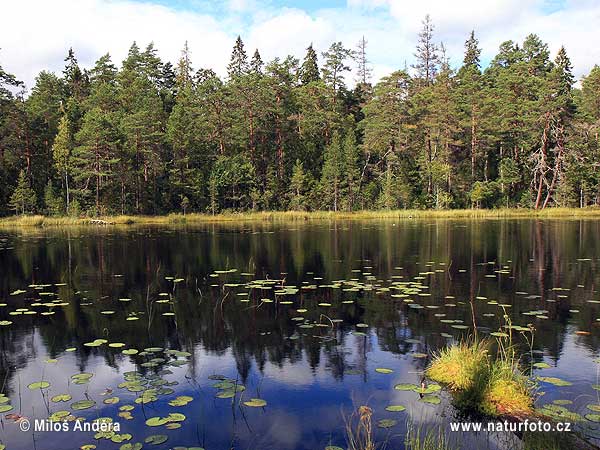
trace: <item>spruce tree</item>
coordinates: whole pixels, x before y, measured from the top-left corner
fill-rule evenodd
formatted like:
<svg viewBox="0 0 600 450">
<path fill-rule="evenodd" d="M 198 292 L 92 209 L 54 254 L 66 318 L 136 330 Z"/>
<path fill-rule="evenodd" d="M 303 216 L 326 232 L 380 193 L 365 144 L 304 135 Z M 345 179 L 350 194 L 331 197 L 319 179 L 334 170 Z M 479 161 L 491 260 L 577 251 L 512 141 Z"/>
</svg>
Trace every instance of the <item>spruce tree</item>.
<svg viewBox="0 0 600 450">
<path fill-rule="evenodd" d="M 317 54 L 313 48 L 312 42 L 307 49 L 307 52 L 299 71 L 299 76 L 300 82 L 304 85 L 311 83 L 309 82 L 319 81 L 320 79 L 318 63 Z"/>
<path fill-rule="evenodd" d="M 256 49 L 251 60 L 250 64 L 250 68 L 251 72 L 255 74 L 259 74 L 259 75 L 263 73 L 263 66 L 264 64 L 258 49 Z"/>
<path fill-rule="evenodd" d="M 298 159 L 297 159 L 294 165 L 290 182 L 290 194 L 291 198 L 290 203 L 290 208 L 294 210 L 304 210 L 306 206 L 305 203 L 305 197 L 307 177 L 304 171 L 302 162 Z"/>
<path fill-rule="evenodd" d="M 227 68 L 228 74 L 230 79 L 235 79 L 233 78 L 239 77 L 248 73 L 249 69 L 248 60 L 247 55 L 244 48 L 244 44 L 240 36 L 238 36 L 234 45 L 230 59 L 230 62 Z"/>
<path fill-rule="evenodd" d="M 24 170 L 20 170 L 17 185 L 10 198 L 9 204 L 10 208 L 14 210 L 16 214 L 25 214 L 34 211 L 37 200 L 35 192 L 31 187 Z"/>
<path fill-rule="evenodd" d="M 422 23 L 422 29 L 419 35 L 415 56 L 416 62 L 413 66 L 417 72 L 417 77 L 422 80 L 423 84 L 428 85 L 432 83 L 437 72 L 440 62 L 440 58 L 438 52 L 438 47 L 434 42 L 433 34 L 434 26 L 428 13 Z"/>
<path fill-rule="evenodd" d="M 61 177 L 65 192 L 65 211 L 69 215 L 70 193 L 69 180 L 71 175 L 72 165 L 73 137 L 68 116 L 64 115 L 61 119 L 53 146 L 53 156 L 54 164 Z"/>
<path fill-rule="evenodd" d="M 327 147 L 325 152 L 321 180 L 321 188 L 323 195 L 324 206 L 329 209 L 337 212 L 340 207 L 340 201 L 343 193 L 344 155 L 340 136 L 338 132 L 334 132 L 330 143 Z"/>
<path fill-rule="evenodd" d="M 479 41 L 476 39 L 474 29 L 470 34 L 469 38 L 465 43 L 465 52 L 463 60 L 463 67 L 480 67 L 480 62 L 481 50 L 479 47 Z"/>
</svg>

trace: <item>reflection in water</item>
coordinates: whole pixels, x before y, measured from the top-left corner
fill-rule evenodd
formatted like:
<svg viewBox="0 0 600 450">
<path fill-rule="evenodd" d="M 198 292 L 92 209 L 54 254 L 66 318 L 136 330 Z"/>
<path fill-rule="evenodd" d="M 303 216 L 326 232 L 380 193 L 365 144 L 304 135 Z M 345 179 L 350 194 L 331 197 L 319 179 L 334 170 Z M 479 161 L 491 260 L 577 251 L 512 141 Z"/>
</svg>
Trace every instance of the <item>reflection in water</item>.
<svg viewBox="0 0 600 450">
<path fill-rule="evenodd" d="M 544 385 L 545 401 L 567 397 L 584 406 L 593 398 L 596 369 L 598 301 L 600 221 L 500 220 L 478 221 L 338 222 L 297 226 L 263 224 L 213 225 L 185 228 L 106 228 L 0 234 L 0 303 L 0 319 L 14 322 L 0 328 L 2 390 L 18 413 L 30 417 L 45 417 L 62 408 L 46 398 L 69 391 L 75 401 L 86 395 L 98 402 L 95 408 L 78 414 L 85 417 L 116 416 L 120 405 L 133 402 L 137 394 L 117 389 L 126 372 L 137 370 L 151 381 L 157 372 L 177 395 L 191 395 L 195 401 L 177 410 L 188 416 L 182 427 L 164 432 L 169 438 L 167 446 L 201 445 L 209 449 L 320 449 L 331 443 L 344 446 L 344 412 L 349 414 L 353 404 L 369 404 L 375 412 L 374 419 L 390 418 L 383 408 L 389 404 L 403 404 L 408 408 L 393 431 L 378 430 L 378 439 L 388 439 L 391 448 L 402 448 L 407 412 L 417 421 L 444 421 L 455 414 L 445 401 L 439 406 L 423 404 L 415 393 L 393 390 L 395 383 L 417 383 L 432 351 L 467 332 L 451 325 L 476 325 L 480 333 L 495 331 L 503 324 L 501 304 L 515 324 L 535 326 L 534 352 L 529 353 L 523 340 L 523 363 L 546 360 L 552 366 L 543 375 L 563 377 L 575 383 L 567 389 Z M 123 355 L 120 348 L 83 346 L 97 339 L 126 344 L 126 349 L 157 347 L 191 352 L 188 365 L 168 367 L 169 358 L 144 366 L 149 357 Z M 219 374 L 245 385 L 244 400 L 255 396 L 269 401 L 266 408 L 237 408 L 237 401 L 217 399 L 209 376 Z M 0 431 L 0 440 L 13 448 L 59 449 L 64 436 L 21 433 L 9 422 Z M 167 403 L 172 396 L 134 409 L 133 419 L 124 424 L 135 443 L 156 432 L 143 424 L 147 418 L 175 412 Z M 94 442 L 99 448 L 115 448 L 115 444 L 105 440 L 95 441 L 91 434 L 72 436 L 77 445 Z M 85 386 L 71 384 L 70 375 L 79 372 L 94 373 L 93 382 Z M 38 379 L 52 384 L 48 395 L 25 387 Z M 120 397 L 119 405 L 104 405 L 101 394 L 108 389 Z M 391 376 L 374 372 L 377 366 L 395 369 Z M 249 291 L 245 285 L 253 280 L 268 280 Z M 295 287 L 299 292 L 284 296 L 273 293 Z M 12 314 L 18 309 L 36 310 L 39 314 Z M 408 294 L 397 286 L 411 282 Z M 66 303 L 57 307 L 43 306 L 51 301 Z M 522 313 L 540 311 L 536 316 Z"/>
</svg>

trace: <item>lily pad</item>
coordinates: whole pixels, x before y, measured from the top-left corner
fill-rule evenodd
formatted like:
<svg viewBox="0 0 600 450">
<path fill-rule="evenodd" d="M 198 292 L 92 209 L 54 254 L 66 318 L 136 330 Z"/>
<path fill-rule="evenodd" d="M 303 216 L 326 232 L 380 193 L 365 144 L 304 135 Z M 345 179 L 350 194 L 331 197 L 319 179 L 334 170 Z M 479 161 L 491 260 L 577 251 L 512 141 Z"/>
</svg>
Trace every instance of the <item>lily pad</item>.
<svg viewBox="0 0 600 450">
<path fill-rule="evenodd" d="M 51 399 L 51 401 L 56 403 L 61 402 L 66 402 L 71 400 L 72 398 L 72 396 L 68 394 L 61 394 L 59 395 L 53 396 Z"/>
<path fill-rule="evenodd" d="M 80 400 L 82 401 L 78 401 L 71 404 L 71 408 L 74 410 L 83 410 L 88 409 L 92 407 L 96 404 L 95 401 L 91 400 Z"/>
<path fill-rule="evenodd" d="M 440 404 L 441 400 L 438 396 L 431 395 L 427 395 L 419 399 L 423 402 L 431 404 L 436 404 L 434 405 Z"/>
<path fill-rule="evenodd" d="M 391 412 L 401 412 L 405 410 L 407 408 L 402 405 L 390 405 L 386 407 L 385 410 Z"/>
<path fill-rule="evenodd" d="M 49 387 L 50 385 L 50 383 L 46 381 L 37 381 L 39 382 L 35 382 L 28 385 L 28 388 L 31 390 L 41 389 L 45 389 Z"/>
<path fill-rule="evenodd" d="M 571 386 L 572 384 L 571 382 L 555 377 L 537 377 L 538 380 L 557 386 Z"/>
<path fill-rule="evenodd" d="M 263 407 L 267 405 L 267 403 L 265 400 L 257 398 L 253 398 L 249 401 L 245 401 L 244 404 L 245 405 L 251 407 Z"/>
<path fill-rule="evenodd" d="M 377 426 L 380 428 L 390 428 L 396 425 L 397 423 L 397 421 L 393 419 L 382 419 L 377 422 Z"/>
<path fill-rule="evenodd" d="M 168 420 L 164 418 L 158 417 L 153 417 L 151 418 L 146 420 L 145 424 L 150 427 L 154 427 L 163 425 L 169 422 L 168 421 Z"/>
<path fill-rule="evenodd" d="M 405 391 L 412 391 L 419 387 L 415 384 L 409 383 L 402 383 L 394 386 L 395 391 L 396 390 Z"/>
<path fill-rule="evenodd" d="M 168 436 L 166 435 L 152 435 L 145 438 L 144 442 L 149 444 L 158 445 L 162 444 L 168 440 Z"/>
<path fill-rule="evenodd" d="M 533 367 L 540 369 L 548 368 L 552 367 L 547 363 L 543 362 L 538 362 L 533 364 Z"/>
</svg>

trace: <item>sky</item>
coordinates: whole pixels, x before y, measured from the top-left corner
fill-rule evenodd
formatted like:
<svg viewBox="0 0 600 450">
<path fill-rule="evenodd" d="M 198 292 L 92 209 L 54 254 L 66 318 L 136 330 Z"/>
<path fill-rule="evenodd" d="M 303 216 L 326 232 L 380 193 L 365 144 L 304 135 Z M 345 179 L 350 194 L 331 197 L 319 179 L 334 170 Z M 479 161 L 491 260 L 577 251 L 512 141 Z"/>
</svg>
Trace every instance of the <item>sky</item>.
<svg viewBox="0 0 600 450">
<path fill-rule="evenodd" d="M 435 26 L 435 41 L 444 43 L 453 68 L 460 66 L 465 40 L 474 29 L 483 50 L 481 61 L 485 64 L 491 60 L 502 42 L 511 39 L 521 43 L 528 33 L 537 33 L 549 46 L 553 56 L 563 44 L 572 61 L 577 79 L 587 74 L 596 63 L 600 63 L 600 0 L 279 0 L 24 0 L 12 1 L 2 0 L 2 21 L 0 28 L 0 65 L 7 71 L 14 74 L 30 88 L 41 69 L 60 73 L 68 48 L 72 46 L 81 65 L 90 68 L 101 55 L 109 52 L 115 63 L 120 64 L 133 40 L 142 48 L 152 41 L 163 59 L 176 62 L 186 41 L 191 49 L 194 68 L 211 68 L 224 75 L 235 38 L 241 35 L 250 56 L 257 47 L 265 61 L 291 54 L 301 59 L 311 41 L 319 53 L 326 50 L 333 41 L 342 41 L 346 47 L 354 48 L 363 34 L 368 42 L 367 50 L 375 81 L 395 70 L 410 66 L 414 61 L 414 50 L 422 19 L 429 13 Z"/>
</svg>

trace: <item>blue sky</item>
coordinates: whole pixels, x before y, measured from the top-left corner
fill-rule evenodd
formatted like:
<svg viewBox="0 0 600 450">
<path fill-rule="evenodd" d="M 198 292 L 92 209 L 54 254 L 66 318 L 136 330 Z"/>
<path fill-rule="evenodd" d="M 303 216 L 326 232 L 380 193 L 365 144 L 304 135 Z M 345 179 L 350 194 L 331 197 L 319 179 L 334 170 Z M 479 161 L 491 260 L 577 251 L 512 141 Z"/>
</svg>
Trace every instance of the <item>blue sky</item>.
<svg viewBox="0 0 600 450">
<path fill-rule="evenodd" d="M 21 0 L 3 3 L 3 15 L 9 18 L 0 29 L 0 64 L 31 86 L 40 70 L 61 71 L 66 50 L 72 45 L 81 64 L 89 68 L 98 57 L 109 51 L 117 65 L 125 56 L 128 48 L 134 40 L 142 47 L 153 41 L 163 59 L 175 62 L 186 40 L 190 48 L 195 68 L 210 67 L 223 75 L 235 37 L 241 35 L 250 54 L 258 47 L 264 60 L 291 55 L 301 58 L 311 41 L 320 53 L 335 41 L 340 41 L 352 49 L 361 37 L 366 36 L 375 81 L 395 70 L 411 64 L 421 20 L 429 12 L 435 25 L 435 40 L 444 44 L 453 67 L 461 63 L 464 41 L 473 28 L 483 49 L 482 61 L 490 61 L 503 40 L 522 41 L 528 33 L 537 33 L 548 44 L 553 55 L 563 44 L 572 60 L 576 76 L 581 77 L 600 61 L 600 50 L 596 43 L 600 41 L 600 0 L 259 0 L 52 0 Z"/>
</svg>

